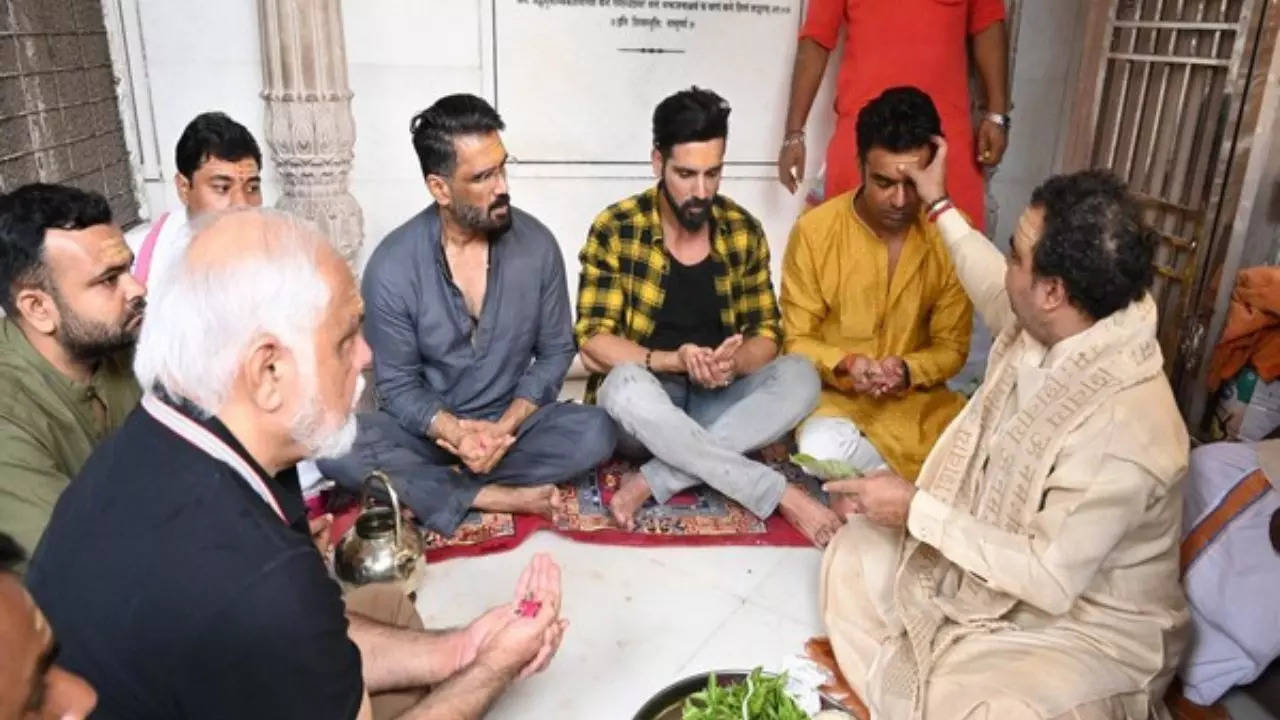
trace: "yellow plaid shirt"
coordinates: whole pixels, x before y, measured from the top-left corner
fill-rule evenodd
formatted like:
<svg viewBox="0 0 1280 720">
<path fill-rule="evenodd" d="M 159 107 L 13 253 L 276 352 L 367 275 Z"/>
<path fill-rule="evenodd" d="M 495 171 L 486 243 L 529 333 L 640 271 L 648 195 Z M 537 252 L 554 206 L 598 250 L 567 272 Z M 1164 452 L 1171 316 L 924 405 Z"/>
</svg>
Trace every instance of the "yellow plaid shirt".
<svg viewBox="0 0 1280 720">
<path fill-rule="evenodd" d="M 608 207 L 595 218 L 579 258 L 581 265 L 575 334 L 579 347 L 597 333 L 613 333 L 644 346 L 656 326 L 655 319 L 664 302 L 663 281 L 668 269 L 669 255 L 664 246 L 658 203 L 657 186 Z M 718 195 L 713 199 L 711 257 L 715 266 L 714 285 L 721 304 L 720 315 L 725 334 L 767 337 L 781 344 L 782 334 L 776 297 L 770 273 L 770 254 L 764 231 L 758 220 L 725 196 Z M 592 374 L 587 387 L 587 402 L 593 402 L 602 375 Z"/>
</svg>

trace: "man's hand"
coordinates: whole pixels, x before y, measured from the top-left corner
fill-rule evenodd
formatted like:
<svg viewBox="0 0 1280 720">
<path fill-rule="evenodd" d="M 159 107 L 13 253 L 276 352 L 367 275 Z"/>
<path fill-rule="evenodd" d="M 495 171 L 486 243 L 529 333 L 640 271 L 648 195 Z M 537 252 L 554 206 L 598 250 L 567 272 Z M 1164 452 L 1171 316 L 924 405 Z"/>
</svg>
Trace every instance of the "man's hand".
<svg viewBox="0 0 1280 720">
<path fill-rule="evenodd" d="M 877 524 L 888 527 L 905 527 L 911 503 L 918 488 L 891 471 L 878 471 L 859 478 L 851 478 L 828 482 L 823 485 L 823 490 L 828 493 L 842 493 L 852 496 L 850 506 Z"/>
<path fill-rule="evenodd" d="M 702 387 L 715 387 L 717 382 L 716 374 L 713 369 L 713 350 L 693 343 L 686 343 L 677 349 L 677 356 L 689 378 Z"/>
<path fill-rule="evenodd" d="M 979 163 L 988 166 L 994 166 L 1000 163 L 1007 145 L 1007 130 L 988 119 L 984 118 L 979 125 L 977 133 L 977 159 Z"/>
<path fill-rule="evenodd" d="M 802 137 L 797 140 L 784 141 L 779 153 L 777 169 L 779 181 L 790 193 L 794 194 L 803 178 L 806 159 L 806 148 Z"/>
<path fill-rule="evenodd" d="M 331 536 L 333 519 L 333 514 L 326 514 L 310 519 L 309 524 L 311 538 L 321 556 L 327 559 L 332 548 Z"/>
<path fill-rule="evenodd" d="M 854 353 L 850 353 L 843 358 L 833 370 L 841 390 L 858 394 L 867 394 L 873 391 L 879 376 L 879 367 L 877 363 L 865 355 Z"/>
<path fill-rule="evenodd" d="M 491 429 L 476 424 L 485 421 L 459 420 L 460 438 L 456 444 L 439 437 L 436 442 L 439 446 L 458 457 L 473 473 L 484 474 L 492 470 L 515 442 L 515 436 L 491 432 Z M 489 427 L 495 423 L 487 423 Z"/>
<path fill-rule="evenodd" d="M 945 139 L 940 136 L 933 136 L 932 141 L 936 144 L 937 150 L 931 163 L 922 170 L 911 164 L 903 164 L 898 166 L 900 171 L 907 175 L 915 186 L 918 195 L 927 207 L 946 195 L 946 170 L 948 147 Z"/>
<path fill-rule="evenodd" d="M 876 398 L 902 394 L 907 388 L 907 372 L 905 363 L 900 356 L 890 356 L 881 360 L 873 372 L 872 388 L 870 394 Z"/>
<path fill-rule="evenodd" d="M 559 618 L 561 595 L 560 570 L 547 554 L 537 554 L 526 568 L 517 584 L 515 602 L 490 610 L 465 631 L 475 647 L 474 658 L 503 674 L 519 672 L 519 677 L 524 678 L 542 670 L 547 666 L 558 648 L 568 624 L 567 620 Z M 520 614 L 521 602 L 534 604 L 538 609 L 531 617 Z"/>
<path fill-rule="evenodd" d="M 745 338 L 740 334 L 736 334 L 725 339 L 713 352 L 712 357 L 711 368 L 716 387 L 724 387 L 729 385 L 738 375 L 736 356 L 737 351 L 742 347 Z"/>
</svg>

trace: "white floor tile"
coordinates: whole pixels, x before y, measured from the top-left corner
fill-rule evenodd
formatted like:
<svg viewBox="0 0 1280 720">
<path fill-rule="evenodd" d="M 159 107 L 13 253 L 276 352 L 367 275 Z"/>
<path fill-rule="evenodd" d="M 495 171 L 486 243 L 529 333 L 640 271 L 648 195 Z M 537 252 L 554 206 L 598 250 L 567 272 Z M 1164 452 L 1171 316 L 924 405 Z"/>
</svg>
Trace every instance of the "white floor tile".
<svg viewBox="0 0 1280 720">
<path fill-rule="evenodd" d="M 475 558 L 448 561 L 431 566 L 419 596 L 418 607 L 428 627 L 463 624 L 487 608 L 509 598 L 520 570 L 536 551 L 550 551 L 562 568 L 565 593 L 563 613 L 572 622 L 558 656 L 546 672 L 515 687 L 496 704 L 488 717 L 497 720 L 521 718 L 579 718 L 626 717 L 654 692 L 678 677 L 678 670 L 705 645 L 715 630 L 744 605 L 741 597 L 716 587 L 719 572 L 732 580 L 745 572 L 754 556 L 766 562 L 778 559 L 768 552 L 753 555 L 722 547 L 729 562 L 718 562 L 716 554 L 676 548 L 630 548 L 576 543 L 542 532 L 510 552 Z M 699 562 L 707 564 L 703 571 L 696 570 Z"/>
<path fill-rule="evenodd" d="M 750 589 L 746 599 L 750 603 L 778 614 L 808 629 L 810 636 L 823 634 L 818 597 L 819 575 L 822 553 L 815 548 L 783 549 L 779 562 Z"/>
<path fill-rule="evenodd" d="M 746 603 L 715 629 L 705 643 L 679 670 L 678 677 L 714 670 L 749 670 L 759 666 L 769 670 L 779 671 L 784 657 L 804 653 L 804 643 L 814 634 L 808 627 L 769 610 Z M 654 687 L 655 692 L 662 687 Z"/>
</svg>

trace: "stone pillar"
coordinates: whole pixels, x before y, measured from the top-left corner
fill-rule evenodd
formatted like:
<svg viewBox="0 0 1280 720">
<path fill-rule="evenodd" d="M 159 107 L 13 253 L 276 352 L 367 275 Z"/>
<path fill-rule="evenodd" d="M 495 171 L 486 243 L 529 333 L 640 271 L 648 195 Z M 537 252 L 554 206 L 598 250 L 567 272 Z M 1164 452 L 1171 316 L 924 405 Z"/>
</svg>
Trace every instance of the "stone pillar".
<svg viewBox="0 0 1280 720">
<path fill-rule="evenodd" d="M 266 103 L 266 140 L 284 185 L 277 207 L 316 222 L 353 268 L 364 240 L 363 217 L 360 206 L 349 190 L 355 133 L 339 0 L 259 0 L 264 87 L 261 95 Z"/>
</svg>

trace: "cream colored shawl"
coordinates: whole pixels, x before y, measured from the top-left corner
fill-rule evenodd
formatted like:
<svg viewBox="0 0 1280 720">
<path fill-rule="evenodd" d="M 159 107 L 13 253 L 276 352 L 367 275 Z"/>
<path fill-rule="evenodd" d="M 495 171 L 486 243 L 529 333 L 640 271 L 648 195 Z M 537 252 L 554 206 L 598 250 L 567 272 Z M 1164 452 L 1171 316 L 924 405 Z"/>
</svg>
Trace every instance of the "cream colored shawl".
<svg viewBox="0 0 1280 720">
<path fill-rule="evenodd" d="M 986 381 L 958 418 L 951 424 L 927 459 L 917 485 L 947 504 L 972 513 L 977 519 L 1010 532 L 1025 533 L 1039 507 L 1047 479 L 1069 434 L 1118 391 L 1147 381 L 1162 372 L 1163 359 L 1156 337 L 1156 308 L 1149 296 L 1097 323 L 1072 342 L 1072 353 L 1050 369 L 1042 386 L 1003 427 L 1005 433 L 992 441 L 1014 392 L 1020 362 L 1035 342 L 1017 326 L 1005 329 L 991 350 Z M 905 630 L 885 667 L 885 692 L 912 700 L 917 716 L 920 712 L 921 689 L 936 658 L 963 635 L 1009 627 L 1003 619 L 1018 602 L 1017 598 L 993 589 L 944 558 L 935 548 L 907 536 L 894 589 L 894 606 Z"/>
</svg>

